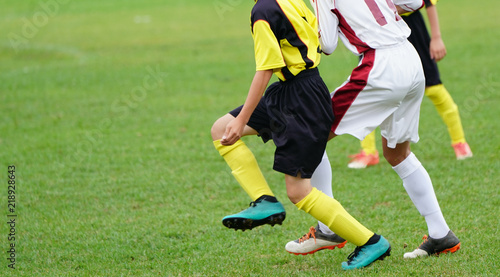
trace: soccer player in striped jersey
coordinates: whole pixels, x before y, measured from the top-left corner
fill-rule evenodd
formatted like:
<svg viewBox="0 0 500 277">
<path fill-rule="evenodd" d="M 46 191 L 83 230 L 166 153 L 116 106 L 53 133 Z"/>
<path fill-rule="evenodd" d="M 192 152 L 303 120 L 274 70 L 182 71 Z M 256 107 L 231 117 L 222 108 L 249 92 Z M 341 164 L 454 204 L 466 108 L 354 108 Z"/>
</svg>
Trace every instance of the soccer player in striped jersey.
<svg viewBox="0 0 500 277">
<path fill-rule="evenodd" d="M 437 0 L 424 0 L 430 28 L 431 35 L 430 36 L 422 14 L 418 11 L 402 14 L 402 17 L 408 25 L 412 31 L 408 39 L 414 46 L 419 54 L 420 58 L 422 62 L 426 81 L 425 95 L 431 100 L 445 124 L 446 124 L 451 141 L 451 145 L 454 150 L 457 161 L 469 158 L 474 156 L 466 140 L 459 113 L 458 107 L 441 81 L 437 63 L 446 56 L 446 48 L 442 39 L 441 35 L 437 10 L 436 6 Z M 352 158 L 348 165 L 349 168 L 356 168 L 361 169 L 379 163 L 379 156 L 375 144 L 375 133 L 371 132 L 361 143 L 361 152 L 357 154 L 350 156 Z"/>
<path fill-rule="evenodd" d="M 332 93 L 332 105 L 335 117 L 331 137 L 344 134 L 350 134 L 361 140 L 379 126 L 381 130 L 384 156 L 402 180 L 403 185 L 414 204 L 426 221 L 430 237 L 414 252 L 405 254 L 406 258 L 456 251 L 460 246 L 460 242 L 447 225 L 436 198 L 431 180 L 427 172 L 415 155 L 411 152 L 410 143 L 418 142 L 418 129 L 420 106 L 425 88 L 424 74 L 418 53 L 407 39 L 410 33 L 410 29 L 397 12 L 418 10 L 424 3 L 420 0 L 397 0 L 393 2 L 386 0 L 311 0 L 319 22 L 319 34 L 322 50 L 329 55 L 335 50 L 339 36 L 347 48 L 360 57 L 360 61 L 347 80 Z M 285 247 L 287 251 L 296 254 L 307 254 L 339 244 L 341 234 L 335 234 L 319 220 L 317 228 L 311 228 L 309 233 L 297 240 L 289 242 Z M 333 197 L 331 186 L 331 169 L 325 156 L 322 162 L 314 173 L 312 181 L 313 186 Z M 355 257 L 343 265 L 348 268 L 355 262 Z"/>
<path fill-rule="evenodd" d="M 254 41 L 256 71 L 244 105 L 219 118 L 214 124 L 211 131 L 214 145 L 231 169 L 234 176 L 252 200 L 250 207 L 244 211 L 223 218 L 223 224 L 229 228 L 246 230 L 265 224 L 281 224 L 285 217 L 285 211 L 282 205 L 276 198 L 265 180 L 251 151 L 240 138 L 246 135 L 259 135 L 265 141 L 272 139 L 276 146 L 273 169 L 284 174 L 288 197 L 296 206 L 326 224 L 331 229 L 357 246 L 355 253 L 349 257 L 349 266 L 341 265 L 345 269 L 350 269 L 364 267 L 390 254 L 390 244 L 385 238 L 369 230 L 350 215 L 339 202 L 312 187 L 310 179 L 317 166 L 321 162 L 334 118 L 329 91 L 319 74 L 317 67 L 321 57 L 316 18 L 302 0 L 257 0 L 251 12 L 251 29 Z M 273 72 L 280 80 L 272 84 L 266 89 Z"/>
</svg>

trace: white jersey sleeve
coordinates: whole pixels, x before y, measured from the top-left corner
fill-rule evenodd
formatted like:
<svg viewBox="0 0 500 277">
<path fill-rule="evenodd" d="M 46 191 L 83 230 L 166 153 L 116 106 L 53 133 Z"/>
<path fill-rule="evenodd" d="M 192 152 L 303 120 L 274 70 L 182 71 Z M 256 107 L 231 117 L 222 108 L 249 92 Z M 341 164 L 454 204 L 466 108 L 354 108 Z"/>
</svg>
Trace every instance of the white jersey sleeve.
<svg viewBox="0 0 500 277">
<path fill-rule="evenodd" d="M 315 12 L 318 22 L 318 33 L 321 46 L 323 53 L 329 55 L 333 53 L 336 48 L 338 44 L 339 35 L 339 21 L 336 15 L 332 11 L 334 8 L 333 0 L 310 0 L 311 5 Z"/>
<path fill-rule="evenodd" d="M 417 10 L 423 7 L 424 5 L 424 1 L 422 0 L 393 0 L 394 4 L 398 6 L 407 11 L 412 12 Z"/>
</svg>

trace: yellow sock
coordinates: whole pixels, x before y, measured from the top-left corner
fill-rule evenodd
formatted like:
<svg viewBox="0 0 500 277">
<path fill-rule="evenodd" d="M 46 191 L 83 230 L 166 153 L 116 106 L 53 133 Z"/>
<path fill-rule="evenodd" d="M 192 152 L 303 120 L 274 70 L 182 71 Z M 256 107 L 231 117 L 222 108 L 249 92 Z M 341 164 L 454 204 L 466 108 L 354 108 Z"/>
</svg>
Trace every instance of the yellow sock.
<svg viewBox="0 0 500 277">
<path fill-rule="evenodd" d="M 364 245 L 374 234 L 374 233 L 361 224 L 348 213 L 339 202 L 313 187 L 312 191 L 303 199 L 295 205 L 299 208 L 310 214 L 318 220 L 322 222 L 330 228 L 330 229 L 343 238 L 358 246 Z"/>
<path fill-rule="evenodd" d="M 425 89 L 425 95 L 428 96 L 435 106 L 439 114 L 444 122 L 447 126 L 450 137 L 453 144 L 462 142 L 462 143 L 466 142 L 462 125 L 457 105 L 456 105 L 451 96 L 442 83 L 438 85 L 430 86 Z"/>
<path fill-rule="evenodd" d="M 373 154 L 377 153 L 376 145 L 375 140 L 375 129 L 374 131 L 367 135 L 364 140 L 361 141 L 361 146 L 363 151 L 367 154 Z"/>
<path fill-rule="evenodd" d="M 241 139 L 232 145 L 228 146 L 224 146 L 220 144 L 220 139 L 213 142 L 215 147 L 219 152 L 231 169 L 233 175 L 242 187 L 251 198 L 253 202 L 263 195 L 274 196 L 258 165 L 254 155 Z"/>
</svg>

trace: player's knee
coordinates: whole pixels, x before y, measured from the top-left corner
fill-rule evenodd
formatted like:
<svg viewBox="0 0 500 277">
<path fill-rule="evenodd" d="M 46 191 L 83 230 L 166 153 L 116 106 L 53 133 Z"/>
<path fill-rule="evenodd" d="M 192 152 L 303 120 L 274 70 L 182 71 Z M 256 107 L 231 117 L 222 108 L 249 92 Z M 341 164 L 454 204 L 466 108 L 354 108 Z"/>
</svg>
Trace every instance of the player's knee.
<svg viewBox="0 0 500 277">
<path fill-rule="evenodd" d="M 230 120 L 234 118 L 231 114 L 226 114 L 215 121 L 211 129 L 211 135 L 213 140 L 217 140 L 221 139 L 224 134 L 226 127 Z"/>
<path fill-rule="evenodd" d="M 294 180 L 289 180 L 292 178 L 287 178 L 286 181 L 287 195 L 290 201 L 294 204 L 296 204 L 306 197 L 311 191 L 312 187 L 309 185 L 310 186 L 305 186 L 302 184 L 299 183 L 307 179 L 299 179 L 301 181 L 297 182 L 296 183 L 297 179 Z"/>
<path fill-rule="evenodd" d="M 430 86 L 431 87 L 426 87 L 425 91 L 425 95 L 435 104 L 433 105 L 440 105 L 446 103 L 454 103 L 452 98 L 451 97 L 451 96 L 444 86 L 445 85 L 439 84 L 438 85 Z"/>
<path fill-rule="evenodd" d="M 301 195 L 301 194 L 296 192 L 296 191 L 287 190 L 287 195 L 290 201 L 294 204 L 296 204 L 302 200 L 305 196 L 306 195 Z"/>
<path fill-rule="evenodd" d="M 222 127 L 220 123 L 220 119 L 219 119 L 213 123 L 211 130 L 211 134 L 212 138 L 214 141 L 222 138 L 223 132 Z"/>
<path fill-rule="evenodd" d="M 406 159 L 411 152 L 408 148 L 408 151 L 397 151 L 399 152 L 391 151 L 384 151 L 383 154 L 384 157 L 390 165 L 394 167 L 395 166 L 399 164 Z"/>
</svg>

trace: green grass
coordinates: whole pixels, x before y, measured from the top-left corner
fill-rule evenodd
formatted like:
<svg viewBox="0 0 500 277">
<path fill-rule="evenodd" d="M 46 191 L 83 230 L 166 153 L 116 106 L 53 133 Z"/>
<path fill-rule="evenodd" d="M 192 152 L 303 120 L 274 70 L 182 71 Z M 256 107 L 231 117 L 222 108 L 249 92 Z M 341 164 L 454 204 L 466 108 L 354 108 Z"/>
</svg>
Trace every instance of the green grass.
<svg viewBox="0 0 500 277">
<path fill-rule="evenodd" d="M 402 253 L 418 245 L 426 231 L 425 223 L 411 203 L 396 175 L 386 163 L 361 171 L 346 170 L 347 155 L 357 151 L 360 143 L 350 136 L 340 137 L 329 143 L 328 149 L 333 169 L 335 195 L 352 214 L 371 229 L 386 236 L 394 246 L 391 257 L 368 268 L 353 272 L 342 272 L 340 264 L 353 249 L 352 243 L 340 250 L 320 252 L 311 256 L 293 256 L 283 250 L 286 242 L 303 234 L 315 220 L 296 208 L 287 199 L 282 175 L 271 170 L 274 148 L 272 143 L 264 145 L 256 138 L 244 138 L 257 157 L 264 173 L 289 215 L 282 226 L 262 227 L 244 233 L 227 230 L 221 223 L 221 217 L 246 207 L 250 200 L 234 180 L 224 162 L 212 146 L 209 129 L 215 119 L 244 101 L 254 70 L 249 18 L 252 1 L 62 1 L 47 14 L 40 4 L 53 1 L 0 1 L 0 169 L 4 172 L 1 206 L 2 222 L 8 222 L 7 166 L 16 165 L 16 270 L 8 269 L 9 225 L 0 224 L 0 276 L 312 276 L 335 275 L 358 276 L 496 276 L 500 274 L 498 257 L 499 239 L 499 107 L 498 57 L 499 31 L 497 13 L 500 8 L 497 0 L 484 0 L 481 5 L 465 0 L 441 1 L 439 5 L 443 35 L 449 55 L 439 64 L 443 80 L 460 108 L 466 135 L 475 155 L 473 159 L 461 162 L 455 161 L 446 129 L 430 101 L 425 98 L 422 107 L 420 141 L 413 149 L 432 177 L 442 210 L 450 226 L 462 241 L 462 250 L 452 255 L 407 261 L 402 259 Z M 345 80 L 356 62 L 356 58 L 341 46 L 332 57 L 323 57 L 321 71 L 327 85 L 334 88 Z M 27 21 L 37 25 L 30 30 Z"/>
</svg>

